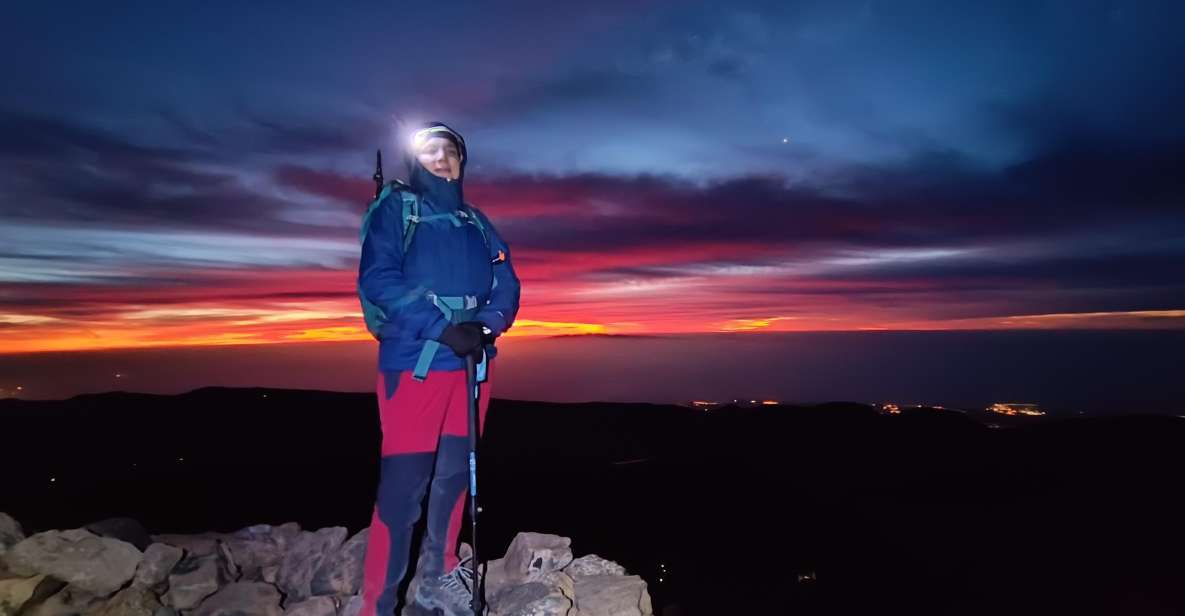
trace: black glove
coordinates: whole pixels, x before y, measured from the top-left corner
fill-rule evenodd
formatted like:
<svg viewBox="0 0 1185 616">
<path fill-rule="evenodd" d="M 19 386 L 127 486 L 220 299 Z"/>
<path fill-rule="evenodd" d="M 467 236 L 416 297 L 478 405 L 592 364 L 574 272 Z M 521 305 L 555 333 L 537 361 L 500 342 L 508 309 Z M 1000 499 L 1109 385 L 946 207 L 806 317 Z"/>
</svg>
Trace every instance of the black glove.
<svg viewBox="0 0 1185 616">
<path fill-rule="evenodd" d="M 482 345 L 494 343 L 496 337 L 491 333 L 485 333 L 488 329 L 486 325 L 479 321 L 468 321 L 461 324 L 474 327 L 482 334 Z"/>
<path fill-rule="evenodd" d="M 440 336 L 439 341 L 452 349 L 458 357 L 464 357 L 471 354 L 476 354 L 482 347 L 483 332 L 481 324 L 476 322 L 467 322 L 458 324 L 451 324 L 447 326 Z"/>
</svg>

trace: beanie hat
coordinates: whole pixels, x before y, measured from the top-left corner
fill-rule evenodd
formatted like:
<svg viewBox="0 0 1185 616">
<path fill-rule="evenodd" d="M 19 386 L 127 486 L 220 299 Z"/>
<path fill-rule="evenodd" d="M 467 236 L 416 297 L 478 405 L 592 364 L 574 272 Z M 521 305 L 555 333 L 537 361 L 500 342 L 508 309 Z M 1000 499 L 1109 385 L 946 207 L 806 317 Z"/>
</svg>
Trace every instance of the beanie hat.
<svg viewBox="0 0 1185 616">
<path fill-rule="evenodd" d="M 442 137 L 449 140 L 458 148 L 461 159 L 466 159 L 466 150 L 464 140 L 457 132 L 441 122 L 429 122 L 414 131 L 411 136 L 410 145 L 414 153 L 418 151 L 423 144 L 430 139 L 438 137 Z"/>
</svg>

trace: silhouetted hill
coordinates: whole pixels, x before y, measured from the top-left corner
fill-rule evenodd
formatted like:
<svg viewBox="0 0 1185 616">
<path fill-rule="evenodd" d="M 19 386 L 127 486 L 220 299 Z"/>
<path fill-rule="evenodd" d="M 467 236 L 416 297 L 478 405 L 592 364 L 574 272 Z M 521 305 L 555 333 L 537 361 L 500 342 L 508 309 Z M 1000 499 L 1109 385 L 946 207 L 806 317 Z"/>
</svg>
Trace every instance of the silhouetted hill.
<svg viewBox="0 0 1185 616">
<path fill-rule="evenodd" d="M 1185 420 L 1165 415 L 995 421 L 1004 428 L 992 429 L 972 413 L 909 408 L 898 415 L 881 415 L 868 405 L 839 402 L 816 406 L 725 407 L 707 411 L 669 405 L 597 403 L 561 404 L 494 399 L 488 419 L 480 466 L 486 546 L 497 554 L 522 527 L 573 537 L 580 552 L 608 552 L 649 581 L 657 610 L 678 604 L 685 614 L 756 613 L 835 614 L 857 613 L 968 614 L 1031 613 L 1177 613 L 1184 608 L 1185 501 L 1178 486 L 1185 471 Z M 126 515 L 143 521 L 153 532 L 231 530 L 250 523 L 297 521 L 307 528 L 341 524 L 355 531 L 368 523 L 376 481 L 379 431 L 373 394 L 290 390 L 205 388 L 174 397 L 114 392 L 51 402 L 2 401 L 3 444 L 0 457 L 4 488 L 0 507 L 34 530 L 77 526 L 104 517 Z"/>
</svg>

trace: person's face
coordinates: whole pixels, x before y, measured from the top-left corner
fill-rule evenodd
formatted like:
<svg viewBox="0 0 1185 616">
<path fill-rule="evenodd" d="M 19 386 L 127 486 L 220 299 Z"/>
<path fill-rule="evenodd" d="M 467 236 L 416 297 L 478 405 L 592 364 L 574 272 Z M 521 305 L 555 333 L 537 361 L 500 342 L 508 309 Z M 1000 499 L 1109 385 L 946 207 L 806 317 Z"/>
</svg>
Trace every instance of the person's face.
<svg viewBox="0 0 1185 616">
<path fill-rule="evenodd" d="M 417 152 L 417 159 L 422 166 L 436 176 L 449 180 L 454 180 L 460 177 L 461 159 L 457 146 L 449 139 L 442 137 L 435 137 L 427 140 L 420 146 Z"/>
</svg>

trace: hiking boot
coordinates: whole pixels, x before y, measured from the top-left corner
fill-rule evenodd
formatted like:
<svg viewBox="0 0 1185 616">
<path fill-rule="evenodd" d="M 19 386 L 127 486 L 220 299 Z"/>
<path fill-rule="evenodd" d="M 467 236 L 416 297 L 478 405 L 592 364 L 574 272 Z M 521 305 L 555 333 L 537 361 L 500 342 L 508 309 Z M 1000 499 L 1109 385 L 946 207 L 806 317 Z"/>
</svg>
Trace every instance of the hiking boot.
<svg viewBox="0 0 1185 616">
<path fill-rule="evenodd" d="M 475 579 L 473 569 L 469 566 L 470 558 L 462 561 L 452 571 L 440 576 L 427 577 L 419 580 L 414 594 L 415 602 L 419 607 L 442 612 L 442 616 L 472 616 L 473 612 L 471 604 Z"/>
</svg>

